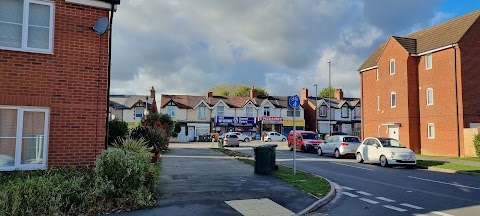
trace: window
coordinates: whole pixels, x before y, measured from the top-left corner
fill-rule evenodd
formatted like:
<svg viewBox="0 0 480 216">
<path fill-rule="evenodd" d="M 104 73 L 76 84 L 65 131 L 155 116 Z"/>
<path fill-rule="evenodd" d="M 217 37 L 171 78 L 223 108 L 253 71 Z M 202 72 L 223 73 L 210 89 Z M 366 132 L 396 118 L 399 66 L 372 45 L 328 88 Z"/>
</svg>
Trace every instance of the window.
<svg viewBox="0 0 480 216">
<path fill-rule="evenodd" d="M 380 109 L 380 96 L 377 96 L 377 111 L 381 110 Z"/>
<path fill-rule="evenodd" d="M 433 89 L 431 88 L 427 88 L 426 93 L 427 106 L 428 105 L 433 105 Z"/>
<path fill-rule="evenodd" d="M 206 107 L 202 106 L 199 107 L 198 119 L 206 119 Z"/>
<path fill-rule="evenodd" d="M 349 110 L 348 106 L 342 106 L 341 111 L 341 117 L 344 118 L 348 118 L 349 116 Z"/>
<path fill-rule="evenodd" d="M 218 106 L 217 109 L 217 116 L 224 116 L 224 108 L 226 107 L 222 106 Z"/>
<path fill-rule="evenodd" d="M 435 138 L 435 128 L 433 123 L 428 123 L 428 127 L 427 132 L 428 138 L 431 139 Z"/>
<path fill-rule="evenodd" d="M 380 135 L 381 132 L 380 129 L 381 131 L 381 127 L 379 124 L 377 127 L 377 136 L 380 137 L 381 137 L 381 133 Z"/>
<path fill-rule="evenodd" d="M 361 107 L 355 107 L 354 111 L 355 113 L 355 118 L 361 118 Z"/>
<path fill-rule="evenodd" d="M 287 111 L 287 116 L 289 117 L 293 117 L 293 108 L 288 108 Z M 298 109 L 296 109 L 295 113 L 295 117 L 300 117 L 300 110 Z"/>
<path fill-rule="evenodd" d="M 26 108 L 4 107 L 0 107 L 0 170 L 6 170 L 25 169 L 29 170 L 42 169 L 46 169 L 46 158 L 48 149 L 49 113 L 49 108 Z"/>
<path fill-rule="evenodd" d="M 135 107 L 135 118 L 142 118 L 144 113 L 144 107 Z"/>
<path fill-rule="evenodd" d="M 264 107 L 264 116 L 270 116 L 270 107 Z"/>
<path fill-rule="evenodd" d="M 15 50 L 22 50 L 44 52 L 53 52 L 53 26 L 54 4 L 50 2 L 35 0 L 2 0 L 0 3 L 0 48 L 5 48 Z"/>
<path fill-rule="evenodd" d="M 390 61 L 390 75 L 396 74 L 395 73 L 395 61 L 396 60 L 392 59 Z"/>
<path fill-rule="evenodd" d="M 254 117 L 254 114 L 253 107 L 246 107 L 246 116 L 249 117 Z"/>
<path fill-rule="evenodd" d="M 172 117 L 176 116 L 175 115 L 175 107 L 173 106 L 168 106 L 167 109 L 167 114 Z"/>
<path fill-rule="evenodd" d="M 327 106 L 321 106 L 319 112 L 319 116 L 323 117 L 327 116 Z"/>
<path fill-rule="evenodd" d="M 427 54 L 425 57 L 426 61 L 425 59 L 426 64 L 426 68 L 427 70 L 432 68 L 432 54 Z"/>
<path fill-rule="evenodd" d="M 376 80 L 379 80 L 379 71 L 377 67 L 376 72 Z"/>
<path fill-rule="evenodd" d="M 391 92 L 391 105 L 390 103 L 391 107 L 391 108 L 395 108 L 396 106 L 396 93 L 395 92 Z"/>
</svg>

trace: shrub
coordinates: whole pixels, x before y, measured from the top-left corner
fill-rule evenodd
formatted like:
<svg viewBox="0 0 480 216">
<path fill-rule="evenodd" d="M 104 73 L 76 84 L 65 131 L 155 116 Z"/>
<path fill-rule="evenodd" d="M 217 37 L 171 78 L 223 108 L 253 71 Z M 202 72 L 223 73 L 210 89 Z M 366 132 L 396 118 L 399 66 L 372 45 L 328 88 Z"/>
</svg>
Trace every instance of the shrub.
<svg viewBox="0 0 480 216">
<path fill-rule="evenodd" d="M 474 138 L 474 145 L 477 157 L 480 157 L 480 134 L 476 134 Z"/>
<path fill-rule="evenodd" d="M 155 128 L 151 127 L 140 126 L 131 130 L 130 134 L 130 138 L 135 139 L 137 139 L 144 138 L 147 143 L 147 146 L 151 148 L 155 151 L 162 150 L 166 150 L 168 146 L 168 138 L 166 133 L 165 133 L 160 129 Z"/>
<path fill-rule="evenodd" d="M 128 150 L 136 152 L 149 152 L 152 150 L 149 146 L 148 148 L 148 142 L 142 137 L 141 137 L 138 139 L 134 139 L 130 137 L 126 137 L 126 138 L 119 140 L 117 140 L 114 144 L 114 146 L 118 148 L 122 148 Z"/>
<path fill-rule="evenodd" d="M 114 120 L 109 121 L 109 127 L 108 134 L 109 144 L 112 144 L 118 140 L 124 138 L 128 133 L 128 123 L 121 120 L 114 119 Z"/>
</svg>

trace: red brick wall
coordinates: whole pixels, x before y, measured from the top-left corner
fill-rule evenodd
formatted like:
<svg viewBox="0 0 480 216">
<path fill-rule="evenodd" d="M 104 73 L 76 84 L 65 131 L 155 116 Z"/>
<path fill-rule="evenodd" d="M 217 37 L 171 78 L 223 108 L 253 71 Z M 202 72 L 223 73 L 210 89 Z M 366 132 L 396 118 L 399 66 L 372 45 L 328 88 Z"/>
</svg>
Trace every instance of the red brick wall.
<svg viewBox="0 0 480 216">
<path fill-rule="evenodd" d="M 50 108 L 50 135 L 48 151 L 48 166 L 92 165 L 96 156 L 101 152 L 104 147 L 107 80 L 108 50 L 108 32 L 101 37 L 101 46 L 99 42 L 99 36 L 93 32 L 90 28 L 98 18 L 107 17 L 109 13 L 107 10 L 78 5 L 70 4 L 60 0 L 55 0 L 54 54 L 43 54 L 27 52 L 0 50 L 0 105 L 37 106 Z M 97 89 L 97 79 L 99 79 L 99 89 Z"/>
</svg>

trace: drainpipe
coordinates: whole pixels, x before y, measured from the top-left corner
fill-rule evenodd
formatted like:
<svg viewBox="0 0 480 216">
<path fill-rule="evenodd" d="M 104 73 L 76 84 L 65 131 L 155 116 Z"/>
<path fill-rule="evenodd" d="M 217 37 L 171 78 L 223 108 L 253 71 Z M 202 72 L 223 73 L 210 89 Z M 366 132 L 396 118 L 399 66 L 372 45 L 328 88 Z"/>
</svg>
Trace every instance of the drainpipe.
<svg viewBox="0 0 480 216">
<path fill-rule="evenodd" d="M 364 117 L 363 100 L 363 74 L 364 73 L 360 72 L 361 80 L 361 101 L 360 99 L 361 107 L 361 139 L 364 139 Z"/>
<path fill-rule="evenodd" d="M 454 49 L 454 75 L 455 87 L 456 105 L 456 118 L 457 136 L 457 146 L 458 152 L 457 156 L 460 157 L 460 137 L 459 120 L 459 113 L 458 96 L 458 92 L 457 73 L 457 64 L 456 59 L 457 61 L 457 56 L 456 54 L 457 50 L 455 44 L 452 44 L 452 45 Z"/>
<path fill-rule="evenodd" d="M 112 1 L 111 4 L 110 18 L 109 29 L 109 47 L 108 65 L 107 86 L 107 90 L 106 95 L 107 93 L 106 108 L 106 124 L 105 145 L 105 149 L 109 148 L 108 147 L 109 139 L 108 141 L 109 125 L 109 110 L 110 90 L 111 69 L 111 60 L 112 40 L 112 27 L 113 19 L 115 8 L 115 1 Z M 118 4 L 120 4 L 120 1 L 118 1 Z"/>
</svg>

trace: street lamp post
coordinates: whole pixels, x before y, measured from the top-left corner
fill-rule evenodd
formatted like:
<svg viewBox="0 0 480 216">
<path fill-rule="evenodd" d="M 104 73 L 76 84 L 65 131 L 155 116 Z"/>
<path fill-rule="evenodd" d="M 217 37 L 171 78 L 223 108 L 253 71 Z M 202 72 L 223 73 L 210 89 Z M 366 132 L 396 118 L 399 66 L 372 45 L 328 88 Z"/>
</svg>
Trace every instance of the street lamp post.
<svg viewBox="0 0 480 216">
<path fill-rule="evenodd" d="M 329 133 L 330 137 L 332 133 L 331 118 L 331 61 L 326 62 L 328 63 L 329 69 L 329 82 L 328 86 L 329 102 L 329 110 L 328 108 L 329 112 L 328 114 L 329 118 Z"/>
<path fill-rule="evenodd" d="M 318 115 L 317 111 L 318 107 L 318 88 L 317 90 L 318 85 L 315 83 L 311 85 L 314 86 L 315 86 L 316 93 L 315 96 L 315 106 L 316 104 L 315 111 L 315 125 L 317 135 L 319 133 L 318 128 L 318 118 L 317 120 Z"/>
</svg>

